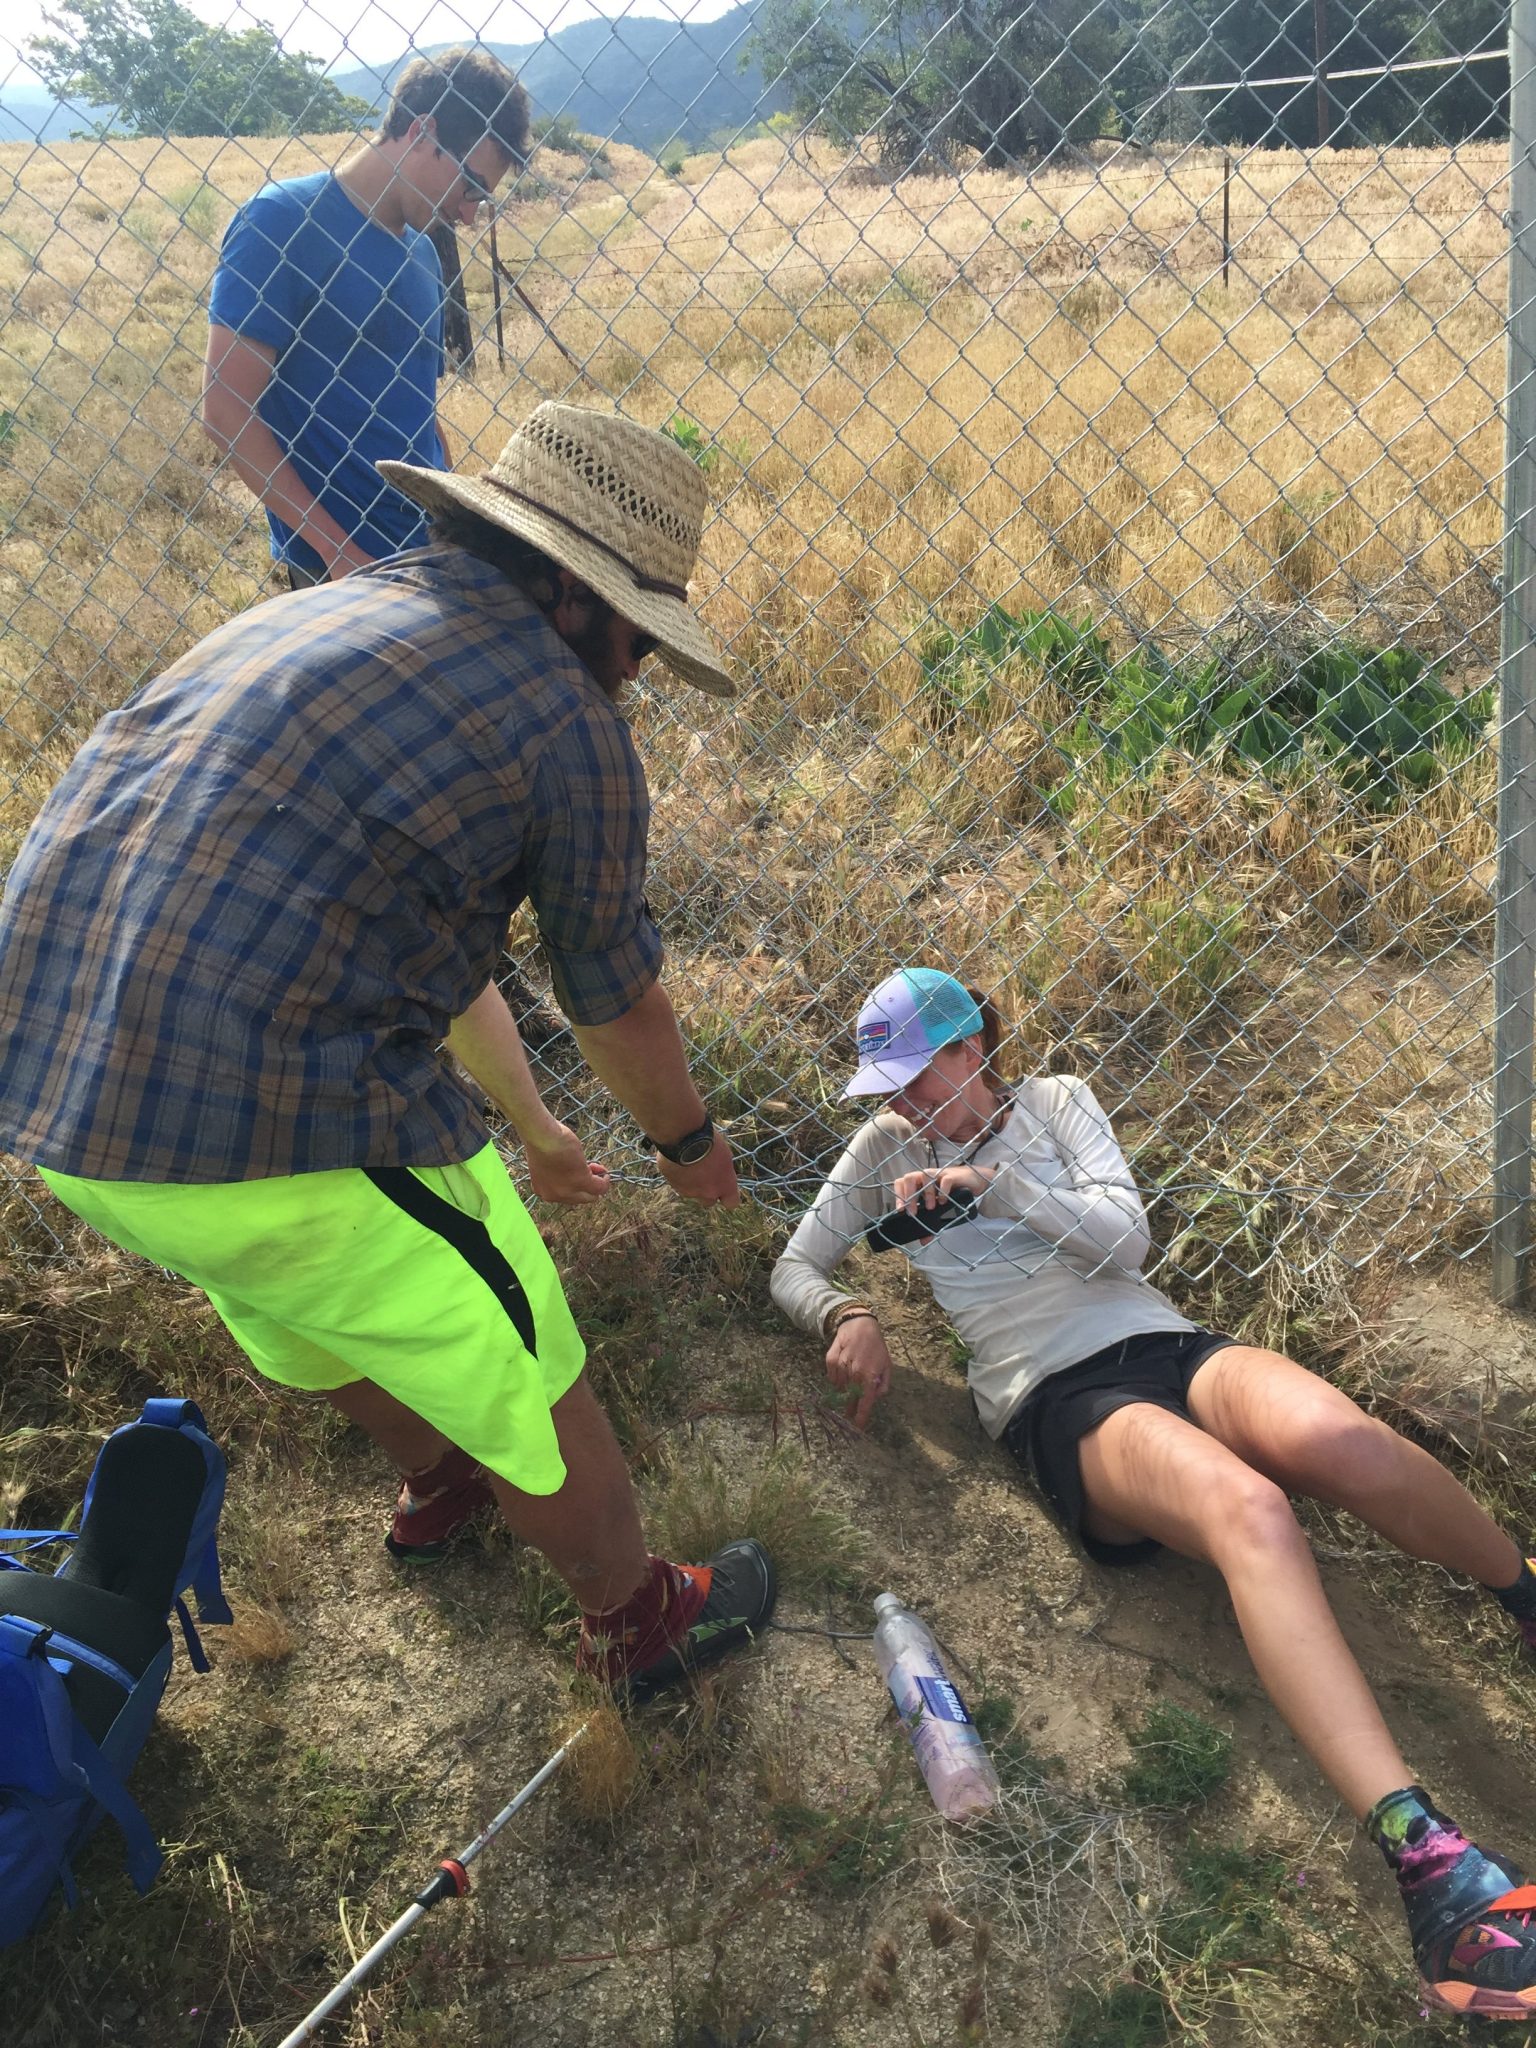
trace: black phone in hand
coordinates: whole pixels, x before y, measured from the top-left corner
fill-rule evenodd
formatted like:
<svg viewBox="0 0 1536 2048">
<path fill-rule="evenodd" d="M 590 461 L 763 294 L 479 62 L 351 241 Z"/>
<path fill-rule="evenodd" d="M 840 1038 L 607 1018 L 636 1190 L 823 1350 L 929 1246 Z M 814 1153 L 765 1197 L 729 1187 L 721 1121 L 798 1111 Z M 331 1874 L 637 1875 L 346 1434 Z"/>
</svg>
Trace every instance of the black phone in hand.
<svg viewBox="0 0 1536 2048">
<path fill-rule="evenodd" d="M 929 1210 L 920 1204 L 915 1214 L 898 1208 L 867 1227 L 862 1240 L 871 1251 L 879 1252 L 894 1249 L 928 1238 L 952 1224 L 969 1219 L 973 1215 L 980 1197 L 972 1190 L 958 1189 Z"/>
</svg>

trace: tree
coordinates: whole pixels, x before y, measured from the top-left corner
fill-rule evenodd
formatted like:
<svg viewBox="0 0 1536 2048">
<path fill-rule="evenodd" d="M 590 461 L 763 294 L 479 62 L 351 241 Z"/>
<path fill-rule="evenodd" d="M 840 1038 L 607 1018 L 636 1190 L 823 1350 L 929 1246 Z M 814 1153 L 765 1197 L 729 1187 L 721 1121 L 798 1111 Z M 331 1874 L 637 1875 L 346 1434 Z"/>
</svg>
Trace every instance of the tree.
<svg viewBox="0 0 1536 2048">
<path fill-rule="evenodd" d="M 97 131 L 136 135 L 264 136 L 303 131 L 331 132 L 356 126 L 372 111 L 364 101 L 342 93 L 325 78 L 315 58 L 285 51 L 271 30 L 258 24 L 239 32 L 206 23 L 177 0 L 70 0 L 46 18 L 56 34 L 32 39 L 26 55 L 55 96 L 108 112 Z"/>
<path fill-rule="evenodd" d="M 868 26 L 855 11 L 819 0 L 764 0 L 747 50 L 762 65 L 766 82 L 789 90 L 794 115 L 840 140 L 870 139 L 882 161 L 895 168 L 953 161 L 957 149 L 977 150 L 991 164 L 1045 151 L 1065 140 L 1093 140 L 1112 122 L 1107 86 L 1131 37 L 1113 0 L 902 0 L 891 0 Z"/>
<path fill-rule="evenodd" d="M 1507 0 L 1326 0 L 1321 12 L 1329 139 L 1335 146 L 1448 143 L 1508 133 L 1508 61 L 1350 78 L 1338 73 L 1504 48 L 1507 35 Z M 1318 141 L 1318 97 L 1314 75 L 1319 13 L 1312 0 L 1161 0 L 1126 0 L 1149 10 L 1138 46 L 1147 99 L 1170 84 L 1292 77 L 1303 81 L 1285 87 L 1239 84 L 1228 94 L 1184 99 L 1185 122 L 1212 140 L 1308 148 Z"/>
</svg>

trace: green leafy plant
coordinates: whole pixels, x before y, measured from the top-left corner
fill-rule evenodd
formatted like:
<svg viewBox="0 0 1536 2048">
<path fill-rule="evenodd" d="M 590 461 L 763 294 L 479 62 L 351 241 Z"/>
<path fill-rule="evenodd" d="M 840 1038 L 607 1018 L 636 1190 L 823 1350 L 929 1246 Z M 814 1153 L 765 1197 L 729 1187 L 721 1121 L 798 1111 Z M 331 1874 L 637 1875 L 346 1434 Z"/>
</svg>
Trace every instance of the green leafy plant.
<svg viewBox="0 0 1536 2048">
<path fill-rule="evenodd" d="M 1215 759 L 1230 768 L 1249 763 L 1280 783 L 1325 770 L 1370 808 L 1388 808 L 1409 792 L 1430 787 L 1483 744 L 1493 709 L 1492 686 L 1457 695 L 1444 682 L 1441 666 L 1405 647 L 1376 647 L 1344 637 L 1313 648 L 1288 666 L 1269 655 L 1256 662 L 1231 645 L 1176 660 L 1149 638 L 1118 658 L 1091 622 L 1048 610 L 1013 615 L 996 603 L 962 633 L 940 623 L 918 646 L 923 688 L 935 724 L 948 727 L 963 711 L 985 714 L 998 670 L 1021 657 L 1081 708 L 1055 739 L 1073 768 L 1051 797 L 1058 814 L 1071 814 L 1086 770 L 1115 782 L 1136 776 L 1172 752 Z"/>
<path fill-rule="evenodd" d="M 718 465 L 721 451 L 708 437 L 704 428 L 697 422 L 683 414 L 675 414 L 665 425 L 663 432 L 688 455 L 706 475 L 712 474 Z"/>
</svg>

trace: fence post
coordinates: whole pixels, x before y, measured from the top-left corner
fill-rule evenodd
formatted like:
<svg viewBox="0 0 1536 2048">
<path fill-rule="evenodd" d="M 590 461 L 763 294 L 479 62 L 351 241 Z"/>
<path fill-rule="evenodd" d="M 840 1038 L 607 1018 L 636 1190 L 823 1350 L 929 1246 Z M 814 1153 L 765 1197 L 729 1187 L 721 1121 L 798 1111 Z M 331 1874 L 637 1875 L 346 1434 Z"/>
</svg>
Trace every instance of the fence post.
<svg viewBox="0 0 1536 2048">
<path fill-rule="evenodd" d="M 1493 1294 L 1500 1303 L 1519 1306 L 1528 1294 L 1531 1229 L 1532 1044 L 1536 1023 L 1536 663 L 1536 405 L 1536 70 L 1536 0 L 1514 0 L 1510 29 L 1511 167 L 1509 226 L 1509 302 L 1498 782 L 1498 857 L 1494 971 Z"/>
</svg>

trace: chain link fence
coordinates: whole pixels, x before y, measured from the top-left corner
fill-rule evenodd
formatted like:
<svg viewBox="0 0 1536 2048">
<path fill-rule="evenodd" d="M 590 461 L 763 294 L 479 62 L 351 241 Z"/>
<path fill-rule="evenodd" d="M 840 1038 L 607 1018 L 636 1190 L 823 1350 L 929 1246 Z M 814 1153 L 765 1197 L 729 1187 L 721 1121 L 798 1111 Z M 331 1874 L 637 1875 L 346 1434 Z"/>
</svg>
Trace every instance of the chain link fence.
<svg viewBox="0 0 1536 2048">
<path fill-rule="evenodd" d="M 839 1102 L 860 998 L 897 963 L 939 964 L 998 996 L 1013 1025 L 1012 1066 L 1089 1077 L 1150 1196 L 1163 1278 L 1197 1291 L 1211 1314 L 1315 1301 L 1375 1262 L 1484 1247 L 1493 1225 L 1492 980 L 1509 236 L 1509 67 L 1498 13 L 1464 4 L 1252 9 L 897 7 L 875 19 L 790 0 L 687 27 L 629 16 L 560 32 L 514 60 L 534 92 L 539 147 L 457 246 L 465 322 L 439 403 L 457 467 L 482 468 L 541 397 L 612 406 L 671 433 L 707 473 L 713 502 L 695 594 L 745 687 L 726 710 L 652 671 L 632 707 L 655 793 L 651 898 L 703 1082 L 757 1199 L 786 1219 L 800 1210 L 857 1118 Z M 32 60 L 76 101 L 59 114 L 19 55 L 0 98 L 0 495 L 5 512 L 2 860 L 93 721 L 224 617 L 276 590 L 259 511 L 199 419 L 209 286 L 231 217 L 268 180 L 335 168 L 384 101 L 410 33 L 332 31 L 307 14 L 225 76 L 250 22 L 145 3 L 126 43 L 82 7 Z M 553 1100 L 622 1171 L 651 1172 L 629 1123 L 591 1095 L 526 926 L 516 925 L 509 984 Z M 46 1253 L 46 1226 L 13 1176 L 15 1239 Z M 304 64 L 306 27 L 331 62 Z"/>
</svg>

